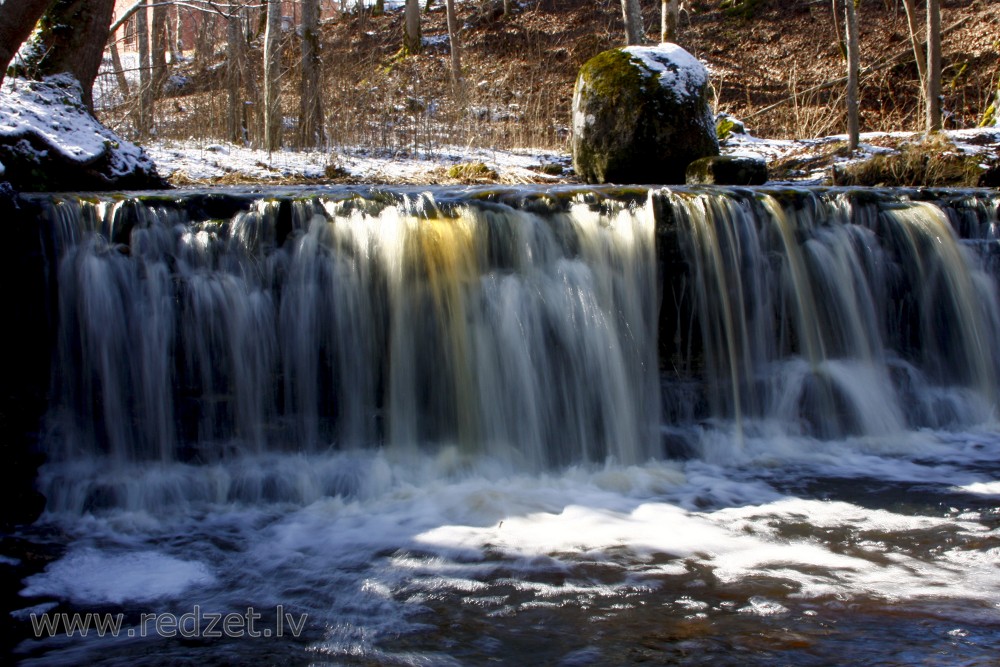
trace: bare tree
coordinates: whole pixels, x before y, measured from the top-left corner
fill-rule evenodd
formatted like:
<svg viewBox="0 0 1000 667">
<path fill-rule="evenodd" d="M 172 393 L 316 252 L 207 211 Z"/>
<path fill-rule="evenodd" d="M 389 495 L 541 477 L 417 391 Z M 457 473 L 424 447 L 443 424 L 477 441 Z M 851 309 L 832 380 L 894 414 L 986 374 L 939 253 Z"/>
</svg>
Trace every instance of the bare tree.
<svg viewBox="0 0 1000 667">
<path fill-rule="evenodd" d="M 140 137 L 145 138 L 150 134 L 153 124 L 153 92 L 152 88 L 149 31 L 149 20 L 146 5 L 136 13 L 136 33 L 138 50 L 139 68 L 138 115 L 137 130 Z M 145 0 L 145 5 L 149 4 L 155 0 Z"/>
<path fill-rule="evenodd" d="M 227 131 L 230 140 L 236 142 L 246 142 L 246 133 L 242 87 L 246 61 L 246 44 L 241 20 L 239 0 L 229 0 L 227 23 L 227 58 L 226 63 L 228 106 Z"/>
<path fill-rule="evenodd" d="M 172 45 L 171 44 L 172 52 L 177 56 L 183 55 L 184 46 L 182 34 L 183 34 L 182 8 L 180 3 L 176 3 L 174 6 L 175 13 L 174 18 L 174 25 Z"/>
<path fill-rule="evenodd" d="M 927 56 L 926 79 L 926 132 L 931 133 L 936 132 L 942 129 L 941 93 L 941 34 L 940 5 L 939 0 L 927 0 Z"/>
<path fill-rule="evenodd" d="M 299 128 L 300 132 L 300 141 L 303 146 L 317 146 L 322 144 L 323 134 L 323 114 L 320 87 L 320 48 L 318 31 L 319 9 L 317 0 L 303 0 L 301 22 L 301 76 Z"/>
<path fill-rule="evenodd" d="M 622 0 L 623 17 L 625 26 L 626 40 L 626 45 L 637 45 L 642 43 L 643 36 L 644 32 L 642 22 L 641 9 L 639 0 Z"/>
<path fill-rule="evenodd" d="M 211 13 L 203 12 L 198 12 L 199 18 L 194 47 L 194 58 L 196 63 L 201 64 L 207 64 L 211 61 L 214 54 L 215 39 L 217 30 L 216 15 Z"/>
<path fill-rule="evenodd" d="M 51 0 L 18 0 L 18 2 L 4 2 L 0 16 L 0 82 L 3 81 L 7 68 L 20 46 L 30 35 L 35 25 L 44 12 Z"/>
<path fill-rule="evenodd" d="M 266 149 L 270 151 L 277 150 L 281 145 L 282 116 L 280 98 L 281 56 L 281 0 L 268 0 L 267 4 L 266 25 L 264 45 L 264 92 L 265 101 L 264 118 L 265 132 L 264 141 Z"/>
<path fill-rule="evenodd" d="M 126 77 L 118 49 L 115 35 L 112 33 L 109 38 L 108 47 L 112 62 L 112 67 L 116 78 L 117 84 L 121 92 L 122 96 L 126 99 L 131 95 L 130 86 Z"/>
<path fill-rule="evenodd" d="M 457 19 L 455 9 L 454 0 L 446 0 L 446 10 L 449 42 L 451 55 L 452 80 L 457 92 L 461 85 L 461 50 Z"/>
<path fill-rule="evenodd" d="M 661 42 L 676 42 L 677 38 L 677 32 L 679 21 L 679 4 L 678 0 L 661 0 Z"/>
<path fill-rule="evenodd" d="M 848 125 L 848 142 L 850 151 L 856 150 L 859 143 L 859 131 L 858 84 L 860 68 L 860 61 L 857 17 L 855 0 L 845 0 L 846 16 L 846 34 L 848 74 L 847 97 Z"/>
<path fill-rule="evenodd" d="M 89 108 L 93 108 L 93 84 L 99 70 L 108 38 L 114 7 L 114 0 L 53 0 L 43 15 L 41 29 L 33 39 L 32 62 L 26 64 L 33 76 L 39 77 L 67 72 L 74 76 L 82 87 L 84 104 Z M 3 4 L 3 14 L 7 13 L 10 1 Z M 20 10 L 13 10 L 16 15 Z"/>
<path fill-rule="evenodd" d="M 151 42 L 151 77 L 152 93 L 154 98 L 159 98 L 167 78 L 168 71 L 166 57 L 168 47 L 167 20 L 167 5 L 162 2 L 154 2 L 152 9 Z"/>
<path fill-rule="evenodd" d="M 420 53 L 422 47 L 422 43 L 420 21 L 420 9 L 419 0 L 406 0 L 404 14 L 403 55 L 410 55 Z"/>
<path fill-rule="evenodd" d="M 914 57 L 917 67 L 920 84 L 920 94 L 922 101 L 925 97 L 926 93 L 926 63 L 924 51 L 919 36 L 919 25 L 917 20 L 916 11 L 914 0 L 903 0 Z"/>
</svg>

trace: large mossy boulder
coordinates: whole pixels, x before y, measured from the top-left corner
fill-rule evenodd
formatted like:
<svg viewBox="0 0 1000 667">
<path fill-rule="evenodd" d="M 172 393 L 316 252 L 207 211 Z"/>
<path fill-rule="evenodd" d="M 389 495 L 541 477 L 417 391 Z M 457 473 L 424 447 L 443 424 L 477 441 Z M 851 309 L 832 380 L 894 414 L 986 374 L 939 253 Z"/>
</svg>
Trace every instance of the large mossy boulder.
<svg viewBox="0 0 1000 667">
<path fill-rule="evenodd" d="M 642 183 L 683 184 L 688 163 L 701 158 L 720 154 L 715 125 L 709 105 L 708 75 L 704 65 L 675 43 L 656 46 L 613 49 L 599 54 L 584 64 L 578 75 L 573 98 L 573 161 L 577 175 L 588 183 Z"/>
<path fill-rule="evenodd" d="M 9 182 L 17 191 L 71 191 L 166 188 L 168 184 L 158 174 L 154 164 L 142 149 L 123 139 L 96 120 L 83 103 L 81 86 L 70 75 L 59 75 L 36 81 L 20 79 L 6 80 L 0 93 L 0 181 Z"/>
</svg>

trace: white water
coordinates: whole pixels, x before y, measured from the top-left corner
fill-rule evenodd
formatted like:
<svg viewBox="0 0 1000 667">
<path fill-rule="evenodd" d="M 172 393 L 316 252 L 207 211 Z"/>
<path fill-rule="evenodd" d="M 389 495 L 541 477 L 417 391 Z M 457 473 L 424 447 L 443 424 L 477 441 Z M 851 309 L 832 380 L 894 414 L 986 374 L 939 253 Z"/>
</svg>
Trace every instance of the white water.
<svg viewBox="0 0 1000 667">
<path fill-rule="evenodd" d="M 202 610 L 225 613 L 281 606 L 309 616 L 305 637 L 266 649 L 282 659 L 401 664 L 523 663 L 616 664 L 640 659 L 636 647 L 659 646 L 649 658 L 697 654 L 716 664 L 822 664 L 830 650 L 843 651 L 844 664 L 866 664 L 917 645 L 925 652 L 947 644 L 961 660 L 990 655 L 991 632 L 1000 626 L 1000 507 L 996 506 L 1000 451 L 995 416 L 997 297 L 993 280 L 936 208 L 899 202 L 876 212 L 835 196 L 792 211 L 773 197 L 681 193 L 667 193 L 691 271 L 661 292 L 682 314 L 666 325 L 673 351 L 658 380 L 653 206 L 575 203 L 568 212 L 545 216 L 490 204 L 439 208 L 427 199 L 386 206 L 333 198 L 298 202 L 283 250 L 275 250 L 279 205 L 265 202 L 227 224 L 185 224 L 168 209 L 141 209 L 128 256 L 99 241 L 71 240 L 60 270 L 63 377 L 74 378 L 50 441 L 54 458 L 39 477 L 51 505 L 42 525 L 65 531 L 65 553 L 25 582 L 26 607 L 60 599 L 80 610 L 114 604 L 131 615 Z M 128 661 L 152 648 L 166 658 L 243 661 L 259 654 L 261 643 L 185 645 L 106 638 L 22 644 L 28 662 Z M 126 204 L 81 207 L 93 228 L 121 226 Z M 662 379 L 665 417 L 656 437 Z M 678 440 L 686 457 L 669 460 Z M 62 222 L 80 225 L 75 209 Z M 873 622 L 884 636 L 864 634 Z M 192 417 L 182 405 L 197 398 Z"/>
<path fill-rule="evenodd" d="M 894 444 L 853 441 L 834 443 L 789 442 L 795 453 L 764 440 L 748 439 L 736 455 L 733 441 L 709 445 L 731 447 L 725 463 L 698 461 L 570 469 L 550 474 L 516 473 L 499 464 L 469 461 L 453 448 L 432 457 L 373 452 L 250 462 L 303 476 L 322 465 L 354 469 L 357 489 L 353 496 L 322 497 L 308 504 L 182 505 L 169 517 L 118 510 L 59 524 L 71 532 L 68 553 L 28 581 L 23 594 L 68 600 L 84 611 L 111 602 L 132 613 L 185 613 L 195 606 L 223 614 L 278 606 L 309 614 L 308 632 L 299 651 L 334 660 L 437 664 L 470 649 L 419 637 L 441 633 L 484 640 L 472 660 L 517 659 L 512 634 L 529 631 L 541 614 L 553 614 L 554 628 L 585 621 L 598 636 L 643 613 L 663 622 L 712 622 L 720 633 L 743 617 L 776 619 L 822 645 L 822 624 L 835 623 L 847 610 L 925 604 L 934 609 L 960 599 L 963 611 L 944 615 L 949 630 L 994 625 L 1000 613 L 1000 533 L 985 506 L 939 508 L 936 501 L 967 502 L 970 496 L 954 493 L 955 485 L 972 489 L 997 483 L 1000 437 L 973 432 L 948 437 L 925 433 Z M 797 483 L 852 479 L 853 497 L 828 499 L 798 491 Z M 108 638 L 93 643 L 89 650 L 129 656 L 130 645 Z M 895 497 L 883 508 L 863 491 L 890 486 Z M 597 662 L 614 661 L 614 652 L 597 640 L 591 648 Z M 50 644 L 44 658 L 58 663 L 64 650 Z M 557 648 L 539 646 L 548 661 L 562 658 Z M 413 639 L 413 648 L 396 647 L 400 637 Z M 924 498 L 913 506 L 911 483 Z"/>
</svg>

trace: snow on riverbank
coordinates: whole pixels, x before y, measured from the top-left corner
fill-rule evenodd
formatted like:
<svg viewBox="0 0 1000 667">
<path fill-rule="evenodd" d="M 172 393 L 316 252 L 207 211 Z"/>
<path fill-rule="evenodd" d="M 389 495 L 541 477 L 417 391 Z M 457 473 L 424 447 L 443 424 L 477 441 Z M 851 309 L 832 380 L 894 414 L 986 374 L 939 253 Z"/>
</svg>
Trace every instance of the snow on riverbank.
<svg viewBox="0 0 1000 667">
<path fill-rule="evenodd" d="M 299 151 L 285 150 L 270 152 L 240 147 L 232 144 L 164 141 L 150 144 L 147 149 L 161 173 L 177 184 L 251 181 L 276 182 L 308 181 L 328 178 L 376 183 L 427 183 L 454 182 L 454 178 L 448 176 L 448 168 L 462 164 L 481 164 L 496 173 L 496 181 L 505 183 L 560 182 L 562 173 L 570 168 L 569 154 L 536 149 L 511 151 L 455 147 L 439 147 L 431 151 L 377 151 L 360 148 L 351 148 L 332 151 Z"/>
<path fill-rule="evenodd" d="M 359 148 L 343 148 L 331 151 L 277 151 L 273 153 L 222 143 L 160 141 L 146 146 L 160 173 L 178 185 L 246 182 L 285 183 L 330 179 L 351 182 L 413 184 L 455 183 L 456 179 L 448 175 L 448 168 L 462 164 L 482 164 L 496 175 L 484 177 L 484 182 L 517 183 L 574 182 L 570 155 L 565 152 L 533 149 L 501 150 L 447 146 L 417 151 L 382 151 Z M 821 185 L 830 176 L 830 165 L 861 161 L 883 153 L 892 152 L 902 143 L 919 141 L 922 135 L 914 132 L 862 133 L 860 150 L 850 157 L 832 153 L 834 147 L 847 141 L 846 135 L 794 140 L 757 138 L 749 134 L 732 134 L 722 145 L 723 154 L 763 158 L 770 166 L 793 157 L 807 168 L 778 175 L 772 171 L 773 182 L 788 182 L 806 185 Z M 984 155 L 984 160 L 1000 158 L 1000 127 L 945 131 L 959 152 Z"/>
</svg>

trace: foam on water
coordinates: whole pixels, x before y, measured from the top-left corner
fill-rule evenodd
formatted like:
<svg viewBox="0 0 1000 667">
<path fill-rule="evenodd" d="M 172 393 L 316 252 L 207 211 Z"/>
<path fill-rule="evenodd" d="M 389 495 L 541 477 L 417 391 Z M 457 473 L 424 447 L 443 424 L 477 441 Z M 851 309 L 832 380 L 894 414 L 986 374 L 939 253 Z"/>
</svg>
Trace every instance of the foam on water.
<svg viewBox="0 0 1000 667">
<path fill-rule="evenodd" d="M 52 596 L 78 603 L 102 603 L 147 602 L 178 597 L 193 588 L 213 585 L 214 579 L 205 563 L 177 558 L 153 551 L 131 551 L 124 553 L 107 552 L 94 548 L 81 547 L 75 549 L 48 567 L 44 573 L 32 576 L 25 580 L 26 585 L 21 594 L 28 597 Z"/>
<path fill-rule="evenodd" d="M 955 479 L 968 478 L 961 491 L 971 494 L 995 482 L 981 481 L 983 463 L 1000 459 L 1000 438 L 969 434 L 966 456 L 927 433 L 919 453 L 901 454 L 884 444 L 845 440 L 783 462 L 784 444 L 768 452 L 763 441 L 748 441 L 742 458 L 726 461 L 649 462 L 635 466 L 580 466 L 543 474 L 517 472 L 504 463 L 464 458 L 457 448 L 430 457 L 414 453 L 366 452 L 263 460 L 260 465 L 281 470 L 349 466 L 354 470 L 351 490 L 307 502 L 266 504 L 205 500 L 170 515 L 115 509 L 83 517 L 51 514 L 48 520 L 72 536 L 67 554 L 27 582 L 22 594 L 32 601 L 56 599 L 82 606 L 127 602 L 145 611 L 184 613 L 195 604 L 210 612 L 242 612 L 248 604 L 262 610 L 281 605 L 308 616 L 308 650 L 338 659 L 446 663 L 455 655 L 422 649 L 410 652 L 388 648 L 399 638 L 437 632 L 442 603 L 474 624 L 516 624 L 541 610 L 567 615 L 590 609 L 596 620 L 655 606 L 677 609 L 678 618 L 785 618 L 808 611 L 820 622 L 844 606 L 960 600 L 970 619 L 1000 606 L 1000 529 L 984 520 L 988 506 L 943 511 L 936 505 L 957 503 Z M 866 495 L 861 486 L 826 500 L 823 493 L 803 492 L 803 485 L 828 483 L 839 478 L 868 480 L 874 489 L 919 483 L 927 504 L 915 507 L 904 486 L 891 499 Z"/>
</svg>

